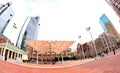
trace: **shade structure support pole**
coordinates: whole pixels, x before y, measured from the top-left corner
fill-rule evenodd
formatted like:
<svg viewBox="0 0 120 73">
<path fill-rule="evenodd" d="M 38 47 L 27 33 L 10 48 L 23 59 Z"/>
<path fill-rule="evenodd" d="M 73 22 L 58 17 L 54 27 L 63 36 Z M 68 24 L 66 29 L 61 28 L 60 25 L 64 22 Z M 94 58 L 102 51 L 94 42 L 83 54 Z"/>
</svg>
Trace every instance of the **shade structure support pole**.
<svg viewBox="0 0 120 73">
<path fill-rule="evenodd" d="M 60 63 L 60 57 L 59 55 L 58 60 Z"/>
<path fill-rule="evenodd" d="M 42 62 L 44 65 L 43 57 L 43 53 L 42 56 Z"/>
<path fill-rule="evenodd" d="M 37 52 L 36 55 L 37 53 L 37 58 L 36 62 L 38 65 L 38 50 Z"/>
<path fill-rule="evenodd" d="M 63 52 L 62 53 L 62 63 L 64 63 Z"/>
</svg>

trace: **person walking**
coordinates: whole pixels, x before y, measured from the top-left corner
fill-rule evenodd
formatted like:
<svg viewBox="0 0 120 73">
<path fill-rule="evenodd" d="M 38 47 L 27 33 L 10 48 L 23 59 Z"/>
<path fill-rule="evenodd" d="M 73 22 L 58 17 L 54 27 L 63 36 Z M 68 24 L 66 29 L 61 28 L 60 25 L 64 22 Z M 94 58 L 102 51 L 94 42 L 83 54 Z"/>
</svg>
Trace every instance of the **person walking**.
<svg viewBox="0 0 120 73">
<path fill-rule="evenodd" d="M 114 56 L 116 54 L 115 49 L 114 47 L 113 50 Z"/>
</svg>

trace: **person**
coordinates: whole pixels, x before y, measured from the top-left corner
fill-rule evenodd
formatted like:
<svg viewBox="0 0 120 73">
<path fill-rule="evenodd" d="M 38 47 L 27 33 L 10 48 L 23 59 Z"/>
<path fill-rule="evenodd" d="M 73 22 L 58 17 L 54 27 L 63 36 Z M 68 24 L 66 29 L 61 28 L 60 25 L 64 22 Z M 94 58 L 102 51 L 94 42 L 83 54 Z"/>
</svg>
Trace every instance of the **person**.
<svg viewBox="0 0 120 73">
<path fill-rule="evenodd" d="M 108 50 L 108 48 L 105 52 L 107 56 L 109 52 Z"/>
<path fill-rule="evenodd" d="M 113 50 L 114 56 L 116 54 L 115 49 L 114 47 Z"/>
<path fill-rule="evenodd" d="M 101 57 L 104 57 L 104 52 L 102 52 L 101 55 Z"/>
</svg>

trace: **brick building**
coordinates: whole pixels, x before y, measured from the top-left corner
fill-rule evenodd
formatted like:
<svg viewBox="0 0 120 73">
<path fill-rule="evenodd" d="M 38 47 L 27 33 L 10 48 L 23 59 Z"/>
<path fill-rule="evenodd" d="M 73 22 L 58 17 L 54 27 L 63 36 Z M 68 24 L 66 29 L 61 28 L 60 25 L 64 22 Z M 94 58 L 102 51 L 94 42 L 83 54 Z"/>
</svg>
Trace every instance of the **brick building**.
<svg viewBox="0 0 120 73">
<path fill-rule="evenodd" d="M 99 37 L 94 40 L 96 48 L 98 55 L 99 55 L 104 52 L 105 53 L 109 52 L 113 50 L 113 48 L 117 48 L 116 49 L 118 48 L 117 44 L 117 40 L 116 40 L 115 36 L 114 36 L 111 34 L 106 32 L 101 34 L 98 36 Z M 88 42 L 81 45 L 82 44 L 78 43 L 77 48 L 77 54 L 80 54 L 80 57 L 83 58 L 82 47 L 83 45 L 83 51 L 86 59 L 87 58 L 96 56 L 95 50 L 93 46 L 94 46 L 92 41 L 90 41 Z"/>
<path fill-rule="evenodd" d="M 45 62 L 49 63 L 51 60 L 55 60 L 56 56 L 59 60 L 60 56 L 62 58 L 71 54 L 73 53 L 70 53 L 70 49 L 68 48 L 75 42 L 73 41 L 47 41 L 33 40 L 35 41 L 30 40 L 26 40 L 27 44 L 26 49 L 27 54 L 28 52 L 28 57 L 30 61 L 30 62 L 35 63 L 39 64 L 37 63 L 44 63 L 42 62 L 46 63 Z"/>
</svg>

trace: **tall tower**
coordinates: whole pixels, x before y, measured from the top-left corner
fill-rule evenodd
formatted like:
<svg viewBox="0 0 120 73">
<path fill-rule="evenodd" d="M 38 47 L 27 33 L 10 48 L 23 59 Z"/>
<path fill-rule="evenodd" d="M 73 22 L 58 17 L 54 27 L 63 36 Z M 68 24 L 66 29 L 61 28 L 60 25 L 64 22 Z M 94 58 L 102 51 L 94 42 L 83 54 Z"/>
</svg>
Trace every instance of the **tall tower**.
<svg viewBox="0 0 120 73">
<path fill-rule="evenodd" d="M 12 18 L 14 13 L 11 7 L 12 3 L 10 2 L 9 2 L 5 4 L 0 4 L 0 33 L 3 33 L 8 24 Z"/>
<path fill-rule="evenodd" d="M 100 18 L 100 21 L 99 21 L 105 33 L 106 32 L 113 34 L 116 38 L 117 39 L 120 41 L 120 37 L 117 31 L 109 19 L 104 13 Z"/>
<path fill-rule="evenodd" d="M 105 24 L 109 22 L 110 22 L 110 21 L 106 15 L 104 14 L 100 17 L 100 21 L 99 21 L 105 33 L 106 32 L 109 30 L 107 29 Z"/>
<path fill-rule="evenodd" d="M 26 34 L 26 40 L 36 40 L 38 35 L 39 27 L 40 26 L 39 21 L 40 17 L 38 16 L 34 17 L 31 17 L 25 32 Z"/>
<path fill-rule="evenodd" d="M 18 47 L 24 49 L 24 48 L 26 45 L 25 40 L 36 40 L 38 35 L 40 24 L 39 23 L 40 17 L 38 16 L 34 16 L 36 17 L 27 17 L 22 27 L 17 40 L 16 45 Z"/>
</svg>

